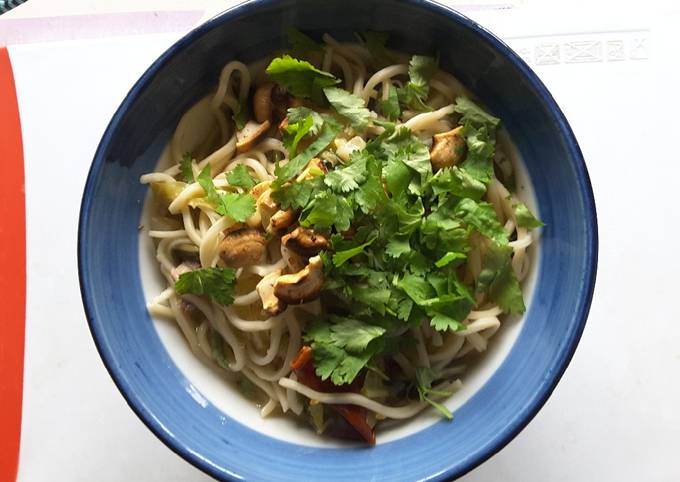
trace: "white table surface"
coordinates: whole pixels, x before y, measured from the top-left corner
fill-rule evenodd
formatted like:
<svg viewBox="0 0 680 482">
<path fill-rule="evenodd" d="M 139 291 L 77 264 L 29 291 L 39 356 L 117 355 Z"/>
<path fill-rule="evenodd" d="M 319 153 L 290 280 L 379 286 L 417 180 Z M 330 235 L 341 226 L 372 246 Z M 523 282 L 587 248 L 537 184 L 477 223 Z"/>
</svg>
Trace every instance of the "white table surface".
<svg viewBox="0 0 680 482">
<path fill-rule="evenodd" d="M 569 119 L 585 155 L 594 188 L 599 217 L 600 255 L 597 286 L 588 323 L 571 365 L 547 404 L 528 427 L 500 453 L 462 479 L 466 481 L 680 481 L 680 315 L 676 305 L 680 262 L 675 250 L 680 234 L 680 209 L 676 198 L 680 189 L 680 156 L 677 149 L 680 73 L 678 52 L 680 13 L 667 10 L 665 14 L 627 15 L 624 20 L 581 18 L 574 12 L 553 12 L 547 17 L 527 12 L 481 12 L 472 14 L 502 36 L 527 59 L 547 85 Z M 211 479 L 181 460 L 155 438 L 132 413 L 111 381 L 94 348 L 81 307 L 76 268 L 76 230 L 81 191 L 94 150 L 111 115 L 137 77 L 180 33 L 18 45 L 9 47 L 17 84 L 25 148 L 28 264 L 25 388 L 19 480 L 24 482 L 71 481 L 198 481 Z"/>
</svg>

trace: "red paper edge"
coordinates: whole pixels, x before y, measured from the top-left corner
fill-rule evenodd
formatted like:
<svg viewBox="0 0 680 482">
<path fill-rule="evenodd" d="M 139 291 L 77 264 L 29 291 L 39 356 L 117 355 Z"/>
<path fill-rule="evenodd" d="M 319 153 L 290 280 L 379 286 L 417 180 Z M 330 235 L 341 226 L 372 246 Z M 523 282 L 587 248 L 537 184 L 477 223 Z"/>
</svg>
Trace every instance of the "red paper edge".
<svg viewBox="0 0 680 482">
<path fill-rule="evenodd" d="M 22 140 L 19 114 L 13 75 L 8 50 L 0 44 L 0 163 L 2 170 L 0 177 L 0 291 L 2 298 L 0 305 L 0 481 L 16 481 L 18 466 L 21 428 L 24 355 L 26 280 L 24 169 Z"/>
</svg>

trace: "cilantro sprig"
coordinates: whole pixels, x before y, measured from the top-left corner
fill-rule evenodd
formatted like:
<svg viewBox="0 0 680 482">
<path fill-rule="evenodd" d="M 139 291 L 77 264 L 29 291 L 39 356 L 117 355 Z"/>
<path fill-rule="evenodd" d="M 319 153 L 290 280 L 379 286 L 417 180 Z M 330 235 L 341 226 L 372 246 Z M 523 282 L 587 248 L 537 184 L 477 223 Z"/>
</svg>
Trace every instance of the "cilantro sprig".
<svg viewBox="0 0 680 482">
<path fill-rule="evenodd" d="M 382 336 L 387 332 L 384 328 L 366 323 L 356 319 L 335 316 L 331 316 L 328 321 L 317 321 L 307 328 L 304 340 L 312 345 L 317 376 L 323 380 L 330 379 L 336 386 L 351 383 L 374 355 L 382 350 L 384 341 Z"/>
<path fill-rule="evenodd" d="M 416 386 L 420 400 L 428 403 L 432 406 L 445 418 L 449 420 L 453 420 L 453 415 L 446 406 L 434 400 L 432 397 L 445 397 L 451 395 L 451 392 L 440 390 L 436 390 L 431 387 L 436 380 L 441 378 L 441 375 L 438 371 L 431 368 L 424 368 L 420 367 L 416 369 Z"/>
<path fill-rule="evenodd" d="M 211 173 L 211 168 L 208 164 L 199 174 L 197 181 L 205 191 L 208 201 L 214 205 L 217 213 L 224 216 L 228 216 L 238 222 L 243 222 L 255 212 L 255 199 L 249 194 L 241 194 L 226 192 L 218 192 L 214 185 Z"/>
<path fill-rule="evenodd" d="M 229 184 L 229 185 L 246 189 L 246 190 L 250 189 L 257 184 L 256 180 L 249 172 L 247 167 L 243 164 L 240 164 L 232 170 L 225 173 L 225 176 Z"/>
<path fill-rule="evenodd" d="M 353 127 L 359 130 L 365 129 L 368 125 L 373 115 L 369 109 L 365 105 L 363 99 L 350 93 L 343 89 L 335 87 L 326 87 L 323 90 L 326 97 L 335 110 L 342 116 L 348 120 Z"/>
<path fill-rule="evenodd" d="M 235 270 L 231 268 L 204 268 L 191 271 L 181 274 L 175 284 L 175 289 L 178 294 L 193 294 L 201 296 L 206 296 L 217 303 L 224 305 L 230 305 L 233 301 L 234 288 L 236 279 Z"/>
<path fill-rule="evenodd" d="M 289 55 L 273 59 L 266 70 L 267 74 L 275 81 L 286 88 L 294 96 L 305 98 L 309 98 L 319 104 L 323 104 L 323 88 L 338 85 L 339 81 L 333 74 L 318 69 L 308 62 L 294 58 Z"/>
</svg>

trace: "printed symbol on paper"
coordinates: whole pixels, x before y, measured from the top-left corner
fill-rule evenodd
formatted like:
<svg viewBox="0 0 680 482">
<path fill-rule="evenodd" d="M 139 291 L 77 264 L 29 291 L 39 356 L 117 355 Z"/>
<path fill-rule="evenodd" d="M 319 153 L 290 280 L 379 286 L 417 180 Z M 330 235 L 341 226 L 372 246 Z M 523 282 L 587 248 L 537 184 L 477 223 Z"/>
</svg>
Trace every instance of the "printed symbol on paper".
<svg viewBox="0 0 680 482">
<path fill-rule="evenodd" d="M 558 64 L 561 62 L 560 57 L 560 48 L 559 44 L 555 43 L 543 43 L 545 44 L 540 44 L 535 47 L 535 60 L 537 65 L 545 65 Z"/>
<path fill-rule="evenodd" d="M 528 47 L 518 48 L 517 51 L 518 55 L 527 63 L 530 64 L 532 61 L 532 52 L 530 48 Z"/>
<path fill-rule="evenodd" d="M 630 59 L 648 59 L 647 38 L 633 38 L 631 43 L 630 52 Z"/>
<path fill-rule="evenodd" d="M 606 57 L 607 61 L 621 61 L 625 60 L 625 43 L 621 40 L 610 40 L 606 42 Z"/>
<path fill-rule="evenodd" d="M 603 60 L 602 55 L 602 43 L 599 41 L 578 41 L 574 42 L 569 42 L 564 44 L 564 54 L 566 63 L 600 62 Z"/>
</svg>

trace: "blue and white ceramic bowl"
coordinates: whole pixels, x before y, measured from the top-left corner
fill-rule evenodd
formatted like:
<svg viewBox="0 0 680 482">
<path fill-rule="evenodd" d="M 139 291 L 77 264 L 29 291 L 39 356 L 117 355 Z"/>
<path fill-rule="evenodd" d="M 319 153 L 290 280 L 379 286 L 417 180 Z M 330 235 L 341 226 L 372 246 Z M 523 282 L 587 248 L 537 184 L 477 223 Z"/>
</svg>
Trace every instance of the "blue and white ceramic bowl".
<svg viewBox="0 0 680 482">
<path fill-rule="evenodd" d="M 550 395 L 572 357 L 584 326 L 594 288 L 597 256 L 596 211 L 586 168 L 574 135 L 555 101 L 528 66 L 500 40 L 462 15 L 428 0 L 315 1 L 311 0 L 259 0 L 234 7 L 189 33 L 159 58 L 136 83 L 112 119 L 95 155 L 82 200 L 78 244 L 80 283 L 85 310 L 97 348 L 115 382 L 133 410 L 162 441 L 188 461 L 218 479 L 263 481 L 348 480 L 439 480 L 459 477 L 501 449 L 530 421 Z M 147 188 L 139 183 L 139 175 L 152 171 L 181 114 L 213 87 L 223 64 L 232 59 L 253 61 L 285 45 L 285 31 L 290 27 L 346 38 L 356 31 L 373 30 L 391 32 L 391 46 L 408 52 L 439 53 L 442 68 L 453 73 L 502 120 L 520 153 L 540 216 L 544 222 L 529 308 L 523 320 L 513 324 L 482 368 L 466 380 L 467 392 L 453 397 L 456 419 L 451 423 L 426 417 L 385 434 L 374 448 L 332 444 L 300 432 L 294 424 L 259 422 L 237 394 L 217 388 L 206 368 L 189 361 L 188 348 L 173 342 L 171 331 L 153 322 L 146 310 L 143 277 L 156 267 L 141 245 L 138 229 Z"/>
</svg>

